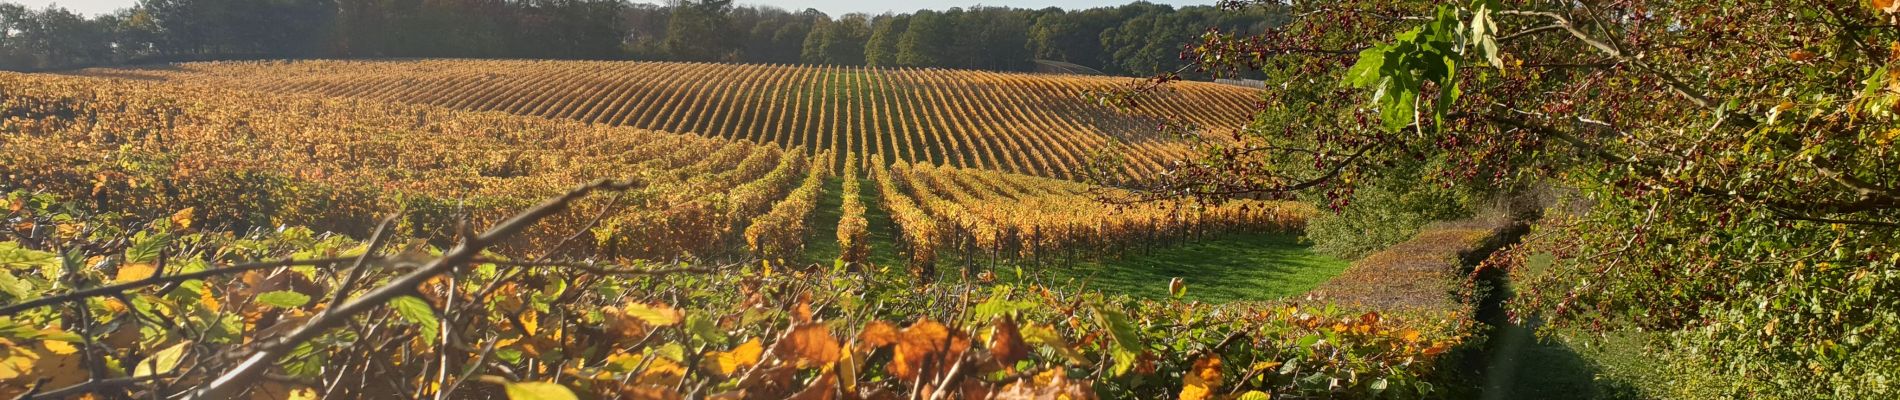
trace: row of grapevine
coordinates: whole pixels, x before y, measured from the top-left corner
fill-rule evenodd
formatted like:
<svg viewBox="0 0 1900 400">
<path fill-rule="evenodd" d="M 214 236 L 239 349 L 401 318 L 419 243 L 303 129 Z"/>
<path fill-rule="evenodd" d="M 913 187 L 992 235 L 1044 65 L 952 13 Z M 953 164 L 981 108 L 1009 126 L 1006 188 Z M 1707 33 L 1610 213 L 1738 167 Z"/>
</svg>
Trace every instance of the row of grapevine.
<svg viewBox="0 0 1900 400">
<path fill-rule="evenodd" d="M 928 213 L 924 211 L 898 187 L 900 180 L 893 177 L 893 171 L 881 164 L 870 164 L 869 169 L 872 180 L 876 182 L 882 209 L 888 213 L 896 231 L 893 236 L 902 242 L 909 257 L 907 263 L 913 274 L 921 276 L 934 276 L 937 257 L 938 239 L 940 235 L 937 221 Z"/>
<path fill-rule="evenodd" d="M 296 225 L 352 234 L 365 234 L 381 216 L 406 211 L 398 223 L 401 235 L 447 241 L 463 218 L 491 222 L 582 183 L 600 179 L 635 180 L 641 185 L 615 201 L 604 196 L 575 203 L 575 210 L 536 227 L 518 246 L 529 247 L 582 234 L 571 246 L 591 246 L 628 258 L 707 256 L 728 252 L 743 223 L 764 212 L 811 168 L 806 158 L 770 146 L 620 127 L 490 113 L 478 113 L 357 98 L 266 94 L 236 90 L 88 78 L 0 74 L 0 93 L 0 156 L 0 189 L 27 190 L 86 200 L 89 206 L 137 216 L 197 208 L 204 223 L 235 229 Z"/>
<path fill-rule="evenodd" d="M 869 224 L 866 216 L 867 210 L 861 197 L 862 193 L 857 156 L 855 153 L 847 153 L 846 160 L 840 174 L 843 181 L 841 197 L 841 215 L 837 229 L 837 239 L 841 250 L 840 259 L 847 263 L 863 263 L 868 261 L 870 251 Z"/>
<path fill-rule="evenodd" d="M 802 249 L 809 230 L 808 221 L 822 191 L 827 174 L 825 169 L 813 167 L 798 187 L 774 205 L 770 211 L 755 217 L 744 232 L 744 237 L 750 250 L 756 255 L 766 260 L 782 260 L 789 259 Z M 816 158 L 829 164 L 829 153 L 822 153 Z"/>
<path fill-rule="evenodd" d="M 494 111 L 704 135 L 822 151 L 883 155 L 863 162 L 945 165 L 1066 179 L 1077 179 L 1097 152 L 1126 142 L 1124 178 L 1162 172 L 1165 161 L 1190 155 L 1190 147 L 1180 139 L 1155 133 L 1166 118 L 1177 118 L 1218 138 L 1246 124 L 1257 90 L 1225 85 L 1190 83 L 1173 86 L 1131 109 L 1120 110 L 1090 101 L 1090 93 L 1126 83 L 1125 79 L 926 69 L 891 69 L 862 67 L 621 62 L 428 60 L 422 61 L 323 61 L 192 63 L 165 70 L 88 70 L 89 74 L 162 80 L 211 86 L 382 99 L 471 110 Z"/>
<path fill-rule="evenodd" d="M 1243 200 L 1217 204 L 1166 201 L 1130 202 L 1106 207 L 1100 201 L 1130 198 L 1128 193 L 1079 183 L 983 170 L 897 163 L 887 169 L 876 169 L 879 189 L 907 247 L 931 252 L 913 256 L 912 262 L 926 265 L 945 248 L 969 257 L 1001 257 L 1037 261 L 1054 256 L 1100 255 L 1228 231 L 1297 230 L 1314 210 L 1296 203 Z"/>
</svg>

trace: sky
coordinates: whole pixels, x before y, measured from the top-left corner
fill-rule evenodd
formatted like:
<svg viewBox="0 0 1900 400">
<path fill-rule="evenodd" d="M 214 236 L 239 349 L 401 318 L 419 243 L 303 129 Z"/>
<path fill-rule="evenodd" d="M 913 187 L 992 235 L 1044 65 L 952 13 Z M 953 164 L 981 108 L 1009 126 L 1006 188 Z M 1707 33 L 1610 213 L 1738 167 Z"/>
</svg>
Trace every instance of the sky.
<svg viewBox="0 0 1900 400">
<path fill-rule="evenodd" d="M 1008 6 L 1022 8 L 1041 8 L 1052 6 L 1075 9 L 1125 4 L 1134 0 L 1017 0 L 1013 1 L 979 0 L 916 0 L 902 1 L 880 0 L 738 0 L 734 3 L 745 5 L 770 5 L 792 10 L 815 8 L 833 15 L 855 12 L 863 12 L 875 14 L 886 12 L 909 12 L 921 9 L 946 9 L 952 7 L 967 7 L 975 5 L 998 6 Z M 24 5 L 37 9 L 53 4 L 87 15 L 94 15 L 107 13 L 136 4 L 138 0 L 0 0 Z M 1148 0 L 1157 3 L 1177 5 L 1213 4 L 1215 0 Z M 661 3 L 656 0 L 634 0 L 643 3 Z"/>
</svg>

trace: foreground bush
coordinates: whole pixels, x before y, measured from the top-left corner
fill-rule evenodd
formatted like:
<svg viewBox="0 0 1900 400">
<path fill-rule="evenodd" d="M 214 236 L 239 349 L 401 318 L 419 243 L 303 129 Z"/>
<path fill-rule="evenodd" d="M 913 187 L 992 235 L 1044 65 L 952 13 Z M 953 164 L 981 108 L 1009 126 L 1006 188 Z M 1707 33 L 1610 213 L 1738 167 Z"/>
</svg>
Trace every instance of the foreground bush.
<svg viewBox="0 0 1900 400">
<path fill-rule="evenodd" d="M 916 286 L 900 274 L 856 274 L 838 270 L 644 264 L 613 266 L 498 253 L 484 249 L 587 196 L 580 190 L 535 207 L 480 234 L 457 237 L 453 249 L 436 250 L 381 228 L 368 242 L 296 227 L 244 234 L 199 231 L 193 210 L 144 224 L 118 225 L 47 196 L 12 195 L 0 238 L 0 358 L 0 395 L 170 396 L 189 393 L 218 397 L 290 398 L 314 395 L 403 398 L 452 393 L 473 398 L 568 392 L 605 398 L 794 397 L 800 398 L 999 397 L 1050 396 L 1127 398 L 1422 397 L 1444 392 L 1430 383 L 1443 354 L 1463 341 L 1464 318 L 1457 313 L 1392 315 L 1289 302 L 1214 305 L 1129 300 L 1043 287 Z M 586 190 L 617 189 L 605 181 Z"/>
</svg>

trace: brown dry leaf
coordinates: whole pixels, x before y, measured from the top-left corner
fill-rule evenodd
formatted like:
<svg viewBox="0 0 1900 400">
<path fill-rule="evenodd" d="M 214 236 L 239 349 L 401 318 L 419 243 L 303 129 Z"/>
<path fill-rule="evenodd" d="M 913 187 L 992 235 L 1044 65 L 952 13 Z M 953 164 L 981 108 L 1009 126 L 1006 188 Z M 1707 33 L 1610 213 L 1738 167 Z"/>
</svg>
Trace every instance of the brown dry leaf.
<svg viewBox="0 0 1900 400">
<path fill-rule="evenodd" d="M 641 400 L 672 400 L 683 399 L 683 396 L 674 391 L 668 386 L 646 385 L 630 385 L 621 387 L 618 392 L 619 398 Z"/>
<path fill-rule="evenodd" d="M 1000 317 L 995 320 L 990 342 L 990 351 L 993 358 L 1005 367 L 1012 367 L 1019 361 L 1025 359 L 1028 355 L 1029 350 L 1017 326 L 1011 317 Z"/>
<path fill-rule="evenodd" d="M 1183 400 L 1204 400 L 1212 398 L 1222 383 L 1221 358 L 1216 354 L 1210 354 L 1197 360 L 1193 366 L 1183 378 L 1183 387 L 1179 398 Z"/>
<path fill-rule="evenodd" d="M 928 320 L 922 320 L 899 332 L 898 339 L 892 360 L 888 368 L 892 375 L 902 380 L 910 380 L 918 378 L 929 367 L 942 367 L 941 358 L 951 355 L 960 355 L 961 351 L 968 348 L 968 339 L 953 342 L 950 330 L 940 323 Z"/>
<path fill-rule="evenodd" d="M 993 398 L 993 391 L 992 386 L 979 379 L 961 379 L 958 390 L 964 399 L 969 400 L 987 400 Z"/>
<path fill-rule="evenodd" d="M 114 279 L 114 283 L 121 283 L 137 281 L 150 278 L 157 273 L 157 269 L 153 264 L 147 263 L 134 263 L 120 266 Z"/>
<path fill-rule="evenodd" d="M 820 375 L 818 380 L 792 396 L 785 398 L 788 400 L 831 400 L 837 398 L 836 394 L 838 393 L 835 376 L 830 374 Z"/>
<path fill-rule="evenodd" d="M 874 321 L 866 325 L 857 340 L 860 346 L 868 348 L 876 348 L 885 346 L 896 343 L 898 339 L 898 330 L 892 325 L 883 321 Z"/>
<path fill-rule="evenodd" d="M 655 357 L 640 374 L 637 382 L 642 385 L 654 385 L 666 387 L 676 387 L 684 377 L 686 370 L 679 364 L 663 357 Z"/>
<path fill-rule="evenodd" d="M 789 332 L 775 346 L 775 353 L 779 358 L 793 361 L 801 368 L 805 368 L 833 363 L 839 360 L 840 345 L 829 333 L 828 329 L 825 325 L 808 323 L 798 326 Z"/>
<path fill-rule="evenodd" d="M 708 353 L 701 361 L 701 369 L 722 376 L 729 376 L 741 369 L 748 368 L 758 363 L 763 352 L 762 344 L 755 337 L 729 351 Z"/>
<path fill-rule="evenodd" d="M 646 330 L 645 325 L 636 318 L 628 315 L 617 306 L 606 306 L 601 310 L 604 317 L 603 324 L 603 330 L 623 340 L 636 340 L 645 335 Z"/>
<path fill-rule="evenodd" d="M 753 398 L 783 398 L 790 395 L 794 389 L 799 387 L 796 377 L 798 369 L 786 364 L 781 364 L 776 366 L 765 368 L 750 376 L 740 386 Z"/>
</svg>

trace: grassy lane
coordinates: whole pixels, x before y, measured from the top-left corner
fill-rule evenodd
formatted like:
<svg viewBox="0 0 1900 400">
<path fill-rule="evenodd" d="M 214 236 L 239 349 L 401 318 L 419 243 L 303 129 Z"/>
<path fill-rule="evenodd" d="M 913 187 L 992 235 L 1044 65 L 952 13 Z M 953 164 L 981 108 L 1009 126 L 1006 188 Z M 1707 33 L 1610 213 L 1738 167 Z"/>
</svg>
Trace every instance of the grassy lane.
<svg viewBox="0 0 1900 400">
<path fill-rule="evenodd" d="M 1344 271 L 1349 262 L 1311 252 L 1309 246 L 1298 243 L 1296 235 L 1272 233 L 1234 233 L 1207 238 L 1139 254 L 1132 254 L 1121 257 L 1079 261 L 1074 266 L 1045 268 L 1043 274 L 1047 282 L 1087 281 L 1090 288 L 1139 297 L 1166 298 L 1170 279 L 1182 277 L 1187 284 L 1187 299 L 1211 302 L 1270 299 L 1302 294 Z"/>
</svg>

